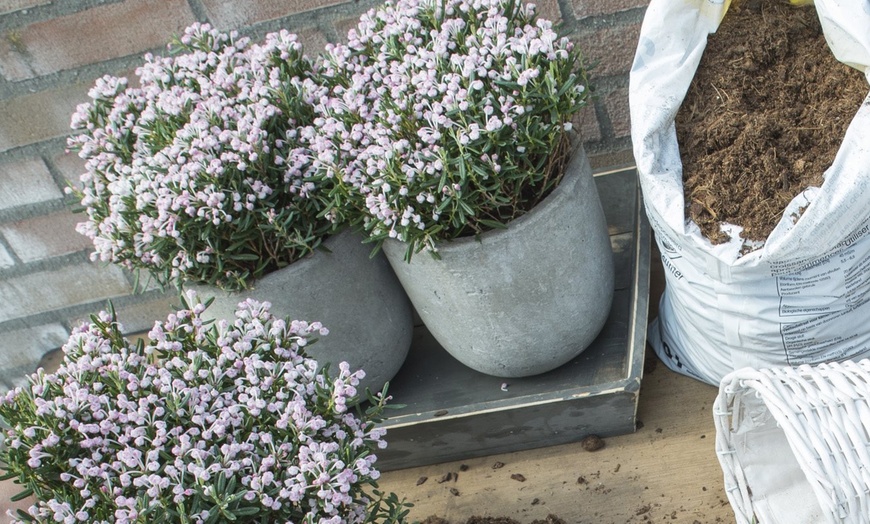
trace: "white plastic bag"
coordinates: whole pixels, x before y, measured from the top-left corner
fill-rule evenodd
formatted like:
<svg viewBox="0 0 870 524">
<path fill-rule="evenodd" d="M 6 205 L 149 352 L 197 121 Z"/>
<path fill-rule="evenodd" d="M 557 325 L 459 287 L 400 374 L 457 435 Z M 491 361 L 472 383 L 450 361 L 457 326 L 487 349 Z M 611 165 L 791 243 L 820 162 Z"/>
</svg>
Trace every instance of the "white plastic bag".
<svg viewBox="0 0 870 524">
<path fill-rule="evenodd" d="M 870 96 L 857 112 L 821 188 L 807 188 L 785 208 L 782 218 L 761 249 L 740 257 L 742 241 L 737 238 L 728 243 L 713 246 L 684 214 L 682 171 L 674 121 L 702 55 L 708 34 L 715 31 L 727 9 L 728 1 L 704 0 L 652 0 L 646 12 L 631 73 L 629 92 L 634 152 L 648 217 L 655 232 L 666 274 L 666 288 L 661 300 L 659 318 L 649 327 L 649 340 L 658 355 L 672 369 L 715 385 L 733 369 L 807 364 L 870 356 Z M 870 0 L 816 0 L 815 4 L 827 41 L 837 59 L 866 73 L 870 64 Z M 739 233 L 739 226 L 727 226 L 732 233 Z M 802 216 L 795 224 L 791 214 Z M 802 214 L 797 211 L 811 204 Z"/>
</svg>

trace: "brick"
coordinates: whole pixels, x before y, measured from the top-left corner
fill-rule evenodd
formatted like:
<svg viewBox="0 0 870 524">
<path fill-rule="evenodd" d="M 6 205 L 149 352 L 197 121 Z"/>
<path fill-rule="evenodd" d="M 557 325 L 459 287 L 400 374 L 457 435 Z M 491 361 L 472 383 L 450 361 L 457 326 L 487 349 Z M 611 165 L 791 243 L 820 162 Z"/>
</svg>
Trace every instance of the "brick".
<svg viewBox="0 0 870 524">
<path fill-rule="evenodd" d="M 225 30 L 239 28 L 257 23 L 275 19 L 320 8 L 337 5 L 345 2 L 345 0 L 254 0 L 243 2 L 235 0 L 202 0 L 207 14 L 215 27 Z M 293 27 L 287 29 L 293 32 Z"/>
<path fill-rule="evenodd" d="M 135 296 L 135 302 L 122 305 L 114 304 L 118 320 L 122 324 L 124 334 L 129 334 L 145 332 L 151 329 L 156 321 L 164 321 L 170 313 L 176 312 L 180 307 L 181 303 L 176 291 L 172 288 L 164 292 L 155 291 Z M 70 319 L 69 325 L 76 326 L 90 321 L 89 315 L 82 317 L 77 317 Z"/>
<path fill-rule="evenodd" d="M 600 140 L 602 137 L 598 120 L 593 105 L 590 103 L 580 111 L 576 118 L 578 131 L 583 142 L 592 142 Z"/>
<path fill-rule="evenodd" d="M 124 333 L 137 333 L 150 330 L 156 321 L 164 321 L 170 313 L 176 312 L 182 305 L 176 291 L 172 288 L 162 293 L 155 293 L 140 302 L 117 308 L 118 317 L 124 328 Z"/>
<path fill-rule="evenodd" d="M 21 161 L 16 161 L 0 164 L 0 209 L 6 209 L 18 206 L 62 198 L 63 194 L 56 185 L 44 162 L 40 158 Z"/>
<path fill-rule="evenodd" d="M 126 0 L 128 1 L 103 5 L 72 14 L 35 23 L 7 32 L 6 37 L 0 40 L 0 71 L 7 79 L 15 81 L 35 77 L 129 55 L 140 54 L 147 50 L 164 46 L 172 37 L 181 33 L 195 18 L 186 0 Z"/>
<path fill-rule="evenodd" d="M 558 23 L 562 21 L 561 11 L 557 0 L 532 0 L 532 3 L 537 4 L 537 12 L 540 18 L 548 20 L 554 23 Z"/>
<path fill-rule="evenodd" d="M 631 133 L 628 93 L 628 88 L 618 88 L 607 94 L 604 99 L 604 104 L 611 122 L 611 124 L 615 138 L 628 137 Z"/>
<path fill-rule="evenodd" d="M 312 58 L 323 52 L 328 41 L 325 35 L 319 30 L 315 28 L 297 30 L 300 41 L 303 45 L 304 54 Z"/>
<path fill-rule="evenodd" d="M 132 290 L 121 269 L 115 266 L 104 266 L 88 263 L 82 263 L 53 270 L 40 271 L 0 281 L 0 295 L 3 299 L 0 303 L 0 322 L 96 301 L 100 301 L 130 294 Z"/>
<path fill-rule="evenodd" d="M 88 101 L 87 93 L 93 83 L 89 82 L 85 84 L 66 85 L 27 95 L 0 101 L 0 151 L 6 150 L 70 134 L 70 126 L 71 116 L 78 104 Z"/>
<path fill-rule="evenodd" d="M 76 224 L 87 219 L 85 214 L 74 214 L 70 211 L 65 211 L 5 224 L 0 227 L 0 231 L 4 236 L 8 244 L 21 261 L 26 263 L 85 250 L 92 247 L 91 240 L 75 231 Z"/>
<path fill-rule="evenodd" d="M 51 0 L 6 0 L 0 4 L 0 15 L 28 9 L 42 5 L 49 4 Z"/>
<path fill-rule="evenodd" d="M 628 74 L 634 57 L 640 32 L 640 23 L 625 25 L 612 25 L 573 36 L 573 40 L 584 55 L 586 64 L 596 64 L 590 73 L 594 77 L 602 77 Z"/>
<path fill-rule="evenodd" d="M 77 152 L 69 152 L 63 151 L 53 156 L 52 161 L 67 185 L 79 186 L 80 181 L 80 177 L 85 171 L 85 160 L 78 157 Z"/>
<path fill-rule="evenodd" d="M 16 32 L 7 32 L 0 42 L 0 77 L 10 80 L 18 78 L 27 78 L 32 76 L 32 69 L 23 53 L 24 48 L 20 46 L 20 35 Z"/>
<path fill-rule="evenodd" d="M 25 383 L 27 375 L 35 371 L 44 355 L 66 343 L 69 337 L 69 332 L 61 325 L 55 323 L 0 333 L 0 384 L 8 389 Z"/>
<path fill-rule="evenodd" d="M 649 0 L 572 0 L 575 17 L 579 20 L 588 17 L 606 15 L 637 8 L 645 7 L 649 4 Z"/>
<path fill-rule="evenodd" d="M 11 267 L 16 263 L 12 257 L 3 245 L 0 245 L 0 268 L 6 268 Z"/>
<path fill-rule="evenodd" d="M 350 30 L 358 28 L 359 21 L 359 17 L 363 14 L 364 10 L 357 15 L 335 21 L 332 23 L 339 37 L 339 41 L 342 43 L 348 43 L 347 35 Z"/>
</svg>

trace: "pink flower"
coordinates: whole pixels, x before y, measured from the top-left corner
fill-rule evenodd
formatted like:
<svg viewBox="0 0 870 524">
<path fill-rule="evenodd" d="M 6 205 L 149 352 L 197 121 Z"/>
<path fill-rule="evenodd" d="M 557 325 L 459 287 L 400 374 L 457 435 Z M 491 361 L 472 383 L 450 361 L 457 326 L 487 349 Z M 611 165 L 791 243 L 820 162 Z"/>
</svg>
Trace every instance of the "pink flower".
<svg viewBox="0 0 870 524">
<path fill-rule="evenodd" d="M 29 512 L 49 521 L 133 522 L 147 509 L 155 521 L 171 520 L 167 507 L 205 521 L 217 508 L 209 488 L 230 479 L 220 498 L 237 496 L 257 512 L 251 518 L 278 522 L 300 521 L 312 515 L 320 521 L 355 523 L 367 522 L 369 497 L 365 489 L 378 476 L 373 451 L 383 448 L 384 432 L 349 408 L 357 401 L 357 387 L 364 374 L 342 363 L 331 377 L 301 349 L 309 338 L 327 332 L 319 322 L 279 320 L 271 314 L 269 304 L 249 299 L 239 304 L 235 322 L 215 326 L 202 323 L 203 304 L 190 292 L 184 296 L 185 308 L 155 324 L 142 348 L 120 337 L 121 328 L 110 315 L 103 314 L 99 322 L 77 327 L 64 348 L 65 360 L 55 375 L 35 375 L 32 387 L 18 389 L 0 409 L 0 414 L 12 423 L 1 455 L 5 463 L 22 465 L 16 473 L 49 486 L 57 480 L 76 489 L 47 490 L 56 497 L 37 502 Z M 34 391 L 41 391 L 47 409 L 37 420 Z M 94 384 L 102 384 L 100 393 L 94 392 Z M 132 392 L 125 384 L 139 384 Z"/>
<path fill-rule="evenodd" d="M 477 233 L 489 227 L 480 220 L 495 216 L 516 217 L 532 204 L 516 201 L 513 209 L 507 209 L 518 184 L 530 187 L 529 194 L 545 193 L 535 186 L 560 177 L 541 172 L 542 159 L 563 143 L 566 123 L 585 102 L 585 77 L 577 54 L 568 40 L 557 36 L 549 22 L 536 18 L 533 6 L 498 0 L 391 0 L 362 16 L 357 27 L 349 32 L 347 45 L 331 45 L 318 64 L 328 82 L 328 92 L 315 104 L 316 122 L 302 134 L 314 154 L 313 168 L 328 177 L 334 177 L 348 197 L 350 222 L 362 225 L 376 243 L 392 237 L 409 243 L 408 253 L 435 248 L 435 241 Z M 505 151 L 499 163 L 478 160 L 482 152 Z M 457 182 L 466 188 L 461 194 L 448 189 Z M 515 145 L 526 146 L 526 154 L 517 154 Z"/>
<path fill-rule="evenodd" d="M 238 276 L 250 273 L 252 278 L 305 256 L 338 226 L 337 215 L 320 213 L 328 206 L 327 189 L 312 169 L 310 155 L 300 148 L 297 129 L 310 124 L 314 117 L 313 103 L 324 89 L 313 81 L 314 71 L 295 35 L 283 31 L 267 35 L 263 44 L 254 44 L 234 33 L 224 34 L 203 23 L 189 26 L 168 57 L 146 56 L 146 62 L 137 71 L 139 87 L 128 87 L 126 78 L 102 77 L 89 92 L 92 102 L 78 106 L 70 125 L 81 132 L 68 140 L 68 146 L 86 160 L 86 173 L 81 176 L 81 187 L 74 190 L 89 216 L 76 230 L 92 239 L 96 249 L 93 258 L 151 272 L 161 284 L 183 279 L 209 281 L 233 289 L 250 285 Z M 257 229 L 265 214 L 276 210 L 281 216 L 270 228 Z M 259 244 L 244 241 L 255 228 Z M 206 239 L 202 230 L 212 232 Z"/>
</svg>

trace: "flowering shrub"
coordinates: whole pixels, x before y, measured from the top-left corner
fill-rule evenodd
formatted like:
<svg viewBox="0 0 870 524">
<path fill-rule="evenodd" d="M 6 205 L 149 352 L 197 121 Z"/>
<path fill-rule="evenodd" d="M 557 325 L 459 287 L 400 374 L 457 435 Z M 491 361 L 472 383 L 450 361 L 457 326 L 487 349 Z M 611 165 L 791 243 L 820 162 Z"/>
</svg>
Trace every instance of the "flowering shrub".
<svg viewBox="0 0 870 524">
<path fill-rule="evenodd" d="M 190 292 L 184 309 L 155 325 L 145 341 L 133 344 L 124 339 L 114 317 L 104 312 L 90 324 L 76 329 L 64 347 L 65 362 L 55 374 L 35 373 L 30 386 L 10 392 L 0 404 L 0 414 L 9 426 L 0 458 L 5 468 L 36 495 L 37 501 L 17 522 L 170 523 L 287 522 L 334 524 L 365 522 L 403 522 L 406 505 L 376 490 L 377 471 L 375 449 L 386 447 L 383 430 L 374 426 L 387 400 L 383 393 L 371 398 L 371 408 L 364 413 L 357 406 L 357 385 L 364 372 L 352 372 L 344 362 L 334 379 L 303 351 L 313 336 L 327 332 L 318 322 L 286 321 L 273 317 L 267 304 L 248 300 L 239 305 L 234 323 L 205 326 L 200 315 L 206 307 Z"/>
<path fill-rule="evenodd" d="M 357 29 L 350 32 L 348 44 L 329 47 L 321 65 L 331 93 L 316 106 L 318 115 L 314 127 L 304 132 L 315 155 L 315 168 L 340 182 L 334 190 L 337 200 L 353 207 L 349 219 L 363 225 L 377 244 L 389 237 L 409 243 L 407 257 L 425 248 L 436 251 L 436 241 L 474 234 L 503 226 L 538 203 L 558 182 L 569 147 L 567 135 L 573 117 L 586 102 L 588 92 L 580 55 L 568 39 L 559 37 L 549 21 L 537 18 L 533 5 L 523 5 L 516 0 L 392 0 L 362 16 Z"/>
<path fill-rule="evenodd" d="M 74 189 L 89 217 L 77 230 L 94 241 L 96 258 L 135 269 L 147 269 L 163 284 L 182 278 L 233 289 L 248 287 L 249 280 L 295 261 L 311 251 L 335 229 L 325 192 L 310 166 L 310 152 L 300 145 L 297 129 L 313 123 L 313 103 L 323 89 L 313 80 L 312 63 L 304 55 L 296 36 L 284 31 L 268 35 L 262 44 L 252 45 L 249 39 L 219 32 L 199 23 L 187 29 L 181 39 L 169 46 L 171 57 L 146 56 L 146 63 L 138 69 L 139 87 L 129 87 L 126 78 L 102 77 L 90 91 L 91 102 L 79 105 L 72 119 L 72 128 L 82 132 L 70 138 L 67 145 L 87 161 L 81 188 Z"/>
</svg>

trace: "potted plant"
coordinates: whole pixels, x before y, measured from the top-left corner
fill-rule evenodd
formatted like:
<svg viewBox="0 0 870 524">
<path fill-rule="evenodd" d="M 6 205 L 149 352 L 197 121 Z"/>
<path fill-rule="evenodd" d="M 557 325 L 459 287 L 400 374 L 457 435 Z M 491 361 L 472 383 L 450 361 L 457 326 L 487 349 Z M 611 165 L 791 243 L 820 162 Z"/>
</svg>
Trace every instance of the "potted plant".
<svg viewBox="0 0 870 524">
<path fill-rule="evenodd" d="M 144 339 L 134 343 L 124 338 L 114 314 L 103 312 L 75 330 L 63 348 L 65 360 L 55 374 L 35 373 L 28 386 L 11 391 L 0 403 L 0 415 L 7 426 L 0 461 L 9 478 L 15 478 L 36 501 L 25 514 L 23 510 L 14 522 L 138 522 L 216 523 L 293 522 L 318 523 L 404 522 L 407 508 L 395 495 L 377 491 L 376 451 L 386 446 L 383 429 L 374 427 L 388 400 L 385 391 L 371 396 L 365 412 L 356 401 L 362 374 L 342 362 L 334 379 L 306 351 L 324 329 L 320 323 L 281 319 L 271 314 L 268 305 L 249 299 L 240 303 L 233 322 L 208 323 L 203 316 L 206 307 L 193 292 L 186 293 L 183 309 L 156 324 Z"/>
<path fill-rule="evenodd" d="M 230 319 L 237 303 L 250 294 L 284 312 L 320 318 L 336 331 L 317 353 L 319 360 L 336 363 L 345 359 L 369 372 L 366 384 L 377 390 L 398 371 L 410 346 L 412 323 L 409 302 L 384 257 L 370 259 L 358 235 L 345 232 L 332 207 L 330 181 L 311 168 L 311 153 L 301 142 L 300 131 L 314 120 L 313 102 L 325 91 L 295 35 L 284 31 L 268 35 L 261 44 L 196 23 L 169 47 L 170 57 L 146 56 L 146 63 L 137 70 L 138 86 L 131 87 L 124 78 L 103 77 L 90 92 L 91 102 L 78 106 L 71 127 L 79 132 L 67 144 L 87 161 L 81 187 L 74 190 L 89 217 L 77 229 L 95 242 L 93 258 L 148 272 L 160 284 L 174 283 L 219 296 L 209 315 Z"/>
<path fill-rule="evenodd" d="M 365 13 L 346 45 L 329 47 L 321 66 L 331 93 L 316 106 L 315 132 L 309 142 L 317 171 L 337 180 L 333 190 L 351 222 L 365 230 L 369 241 L 382 248 L 424 323 L 443 347 L 461 361 L 478 371 L 501 376 L 524 376 L 548 371 L 574 358 L 593 341 L 608 316 L 613 292 L 612 253 L 602 210 L 581 142 L 571 139 L 572 118 L 586 103 L 589 91 L 579 51 L 535 13 L 534 6 L 510 0 L 396 0 Z"/>
</svg>

